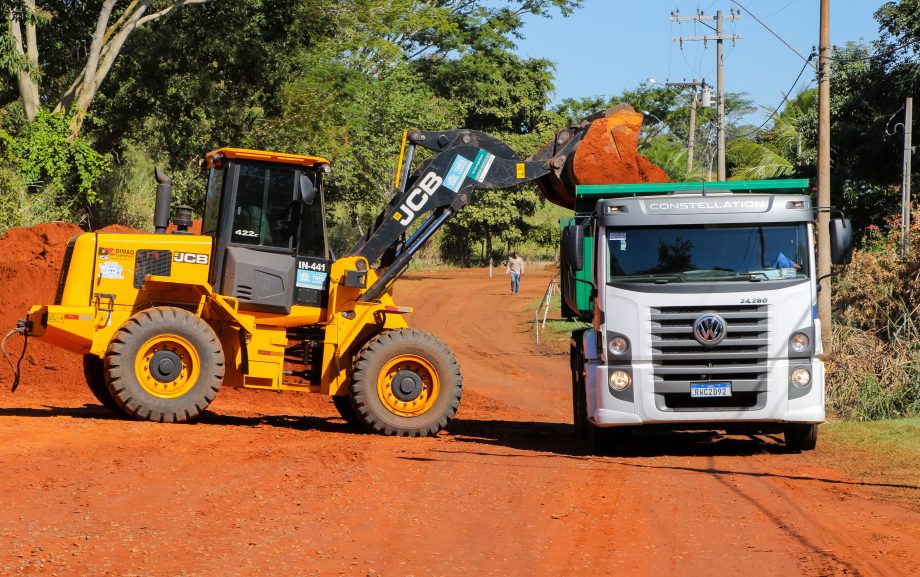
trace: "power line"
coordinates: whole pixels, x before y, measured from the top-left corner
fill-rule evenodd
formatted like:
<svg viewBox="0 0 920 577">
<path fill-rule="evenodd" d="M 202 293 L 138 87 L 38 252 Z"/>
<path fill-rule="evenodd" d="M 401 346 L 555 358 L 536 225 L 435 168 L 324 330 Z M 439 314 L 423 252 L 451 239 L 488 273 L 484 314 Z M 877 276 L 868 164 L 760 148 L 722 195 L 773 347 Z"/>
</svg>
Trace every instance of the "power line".
<svg viewBox="0 0 920 577">
<path fill-rule="evenodd" d="M 779 104 L 775 107 L 773 111 L 761 125 L 738 138 L 746 138 L 758 132 L 772 119 L 778 114 L 778 111 L 784 103 L 788 102 L 789 97 L 801 78 L 806 68 L 808 67 L 815 55 L 812 53 L 807 59 L 789 90 L 785 94 Z"/>
<path fill-rule="evenodd" d="M 769 15 L 762 17 L 765 18 L 771 18 L 786 10 L 787 8 L 797 1 L 798 0 L 790 0 L 788 3 L 781 8 L 775 12 Z"/>
<path fill-rule="evenodd" d="M 809 62 L 811 61 L 805 57 L 788 42 L 748 9 L 737 0 L 731 0 L 731 2 L 739 7 L 746 12 L 768 31 L 798 56 L 798 57 L 804 61 Z"/>
</svg>

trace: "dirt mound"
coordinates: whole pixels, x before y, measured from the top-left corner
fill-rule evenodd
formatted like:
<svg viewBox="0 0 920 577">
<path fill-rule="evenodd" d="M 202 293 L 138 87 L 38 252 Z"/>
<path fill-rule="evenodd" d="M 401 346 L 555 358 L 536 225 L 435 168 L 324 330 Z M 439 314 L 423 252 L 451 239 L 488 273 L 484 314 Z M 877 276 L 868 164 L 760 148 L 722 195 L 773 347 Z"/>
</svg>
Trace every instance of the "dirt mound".
<svg viewBox="0 0 920 577">
<path fill-rule="evenodd" d="M 71 223 L 48 223 L 26 228 L 14 228 L 7 231 L 0 239 L 0 330 L 4 335 L 15 326 L 18 319 L 24 318 L 31 304 L 53 303 L 64 254 L 69 240 L 83 231 L 76 225 Z M 23 375 L 22 386 L 45 386 L 50 383 L 60 386 L 86 388 L 83 381 L 81 358 L 32 339 L 22 365 Z M 0 359 L 0 386 L 7 387 L 12 383 L 12 374 L 4 359 Z M 17 358 L 22 345 L 22 338 L 15 336 L 8 341 L 7 350 L 11 356 Z"/>
</svg>

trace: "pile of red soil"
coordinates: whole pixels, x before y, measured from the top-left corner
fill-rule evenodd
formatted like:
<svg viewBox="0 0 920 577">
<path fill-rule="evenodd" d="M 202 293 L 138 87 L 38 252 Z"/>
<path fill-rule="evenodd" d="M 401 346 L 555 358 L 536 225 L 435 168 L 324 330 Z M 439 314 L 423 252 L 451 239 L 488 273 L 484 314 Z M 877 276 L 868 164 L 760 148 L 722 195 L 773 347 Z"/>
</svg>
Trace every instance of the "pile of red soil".
<svg viewBox="0 0 920 577">
<path fill-rule="evenodd" d="M 53 304 L 65 250 L 70 239 L 83 231 L 76 224 L 59 222 L 42 224 L 26 228 L 12 228 L 0 237 L 0 331 L 3 335 L 16 326 L 17 319 L 24 319 L 30 306 L 37 304 Z M 82 360 L 78 355 L 46 345 L 37 339 L 31 339 L 22 366 L 22 387 L 52 387 L 56 389 L 86 388 L 82 371 Z M 7 342 L 6 350 L 14 362 L 18 359 L 24 339 L 15 334 Z M 0 388 L 7 388 L 12 384 L 13 376 L 5 360 L 0 357 Z M 138 232 L 128 227 L 112 225 L 98 232 Z"/>
<path fill-rule="evenodd" d="M 571 146 L 572 139 L 578 139 L 575 149 L 556 170 L 536 182 L 544 196 L 553 203 L 568 208 L 574 208 L 576 185 L 624 184 L 670 182 L 664 171 L 639 153 L 638 148 L 643 116 L 628 105 L 620 104 L 598 115 L 586 119 L 576 127 L 565 129 L 533 155 L 529 160 L 545 160 L 553 158 L 558 161 L 564 146 Z"/>
<path fill-rule="evenodd" d="M 642 124 L 643 116 L 627 105 L 621 105 L 607 111 L 608 115 L 593 122 L 581 142 L 575 154 L 572 168 L 575 184 L 585 185 L 594 184 L 620 184 L 669 182 L 670 180 L 662 169 L 637 152 Z"/>
</svg>

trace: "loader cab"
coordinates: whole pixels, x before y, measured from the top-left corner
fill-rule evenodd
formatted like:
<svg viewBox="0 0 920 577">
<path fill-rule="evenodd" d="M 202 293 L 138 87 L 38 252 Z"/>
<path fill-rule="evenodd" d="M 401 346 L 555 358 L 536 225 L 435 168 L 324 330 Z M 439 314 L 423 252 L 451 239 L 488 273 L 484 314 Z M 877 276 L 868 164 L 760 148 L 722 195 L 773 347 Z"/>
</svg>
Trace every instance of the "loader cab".
<svg viewBox="0 0 920 577">
<path fill-rule="evenodd" d="M 328 293 L 328 274 L 331 258 L 325 226 L 323 195 L 323 175 L 328 172 L 329 160 L 318 157 L 229 148 L 223 148 L 207 154 L 209 178 L 201 233 L 214 239 L 210 282 L 218 293 L 239 299 L 240 310 L 290 314 L 292 305 L 325 307 Z"/>
</svg>

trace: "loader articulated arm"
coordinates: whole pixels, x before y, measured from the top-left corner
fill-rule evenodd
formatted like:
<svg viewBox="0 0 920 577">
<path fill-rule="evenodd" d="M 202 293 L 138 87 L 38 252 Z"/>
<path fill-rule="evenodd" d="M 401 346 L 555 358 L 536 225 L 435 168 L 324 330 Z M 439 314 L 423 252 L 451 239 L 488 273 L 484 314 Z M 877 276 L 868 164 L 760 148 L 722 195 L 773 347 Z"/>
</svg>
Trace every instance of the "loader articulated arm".
<svg viewBox="0 0 920 577">
<path fill-rule="evenodd" d="M 442 132 L 413 131 L 408 134 L 403 166 L 394 197 L 362 239 L 352 249 L 348 255 L 365 257 L 371 264 L 381 260 L 381 268 L 385 270 L 374 284 L 358 299 L 365 302 L 376 300 L 407 267 L 412 257 L 453 214 L 469 204 L 473 193 L 479 189 L 503 189 L 540 179 L 551 172 L 553 158 L 525 161 L 501 140 L 482 132 L 471 130 L 451 130 Z M 434 150 L 436 154 L 422 163 L 410 174 L 416 146 Z M 415 225 L 414 231 L 406 237 L 409 227 Z"/>
</svg>

